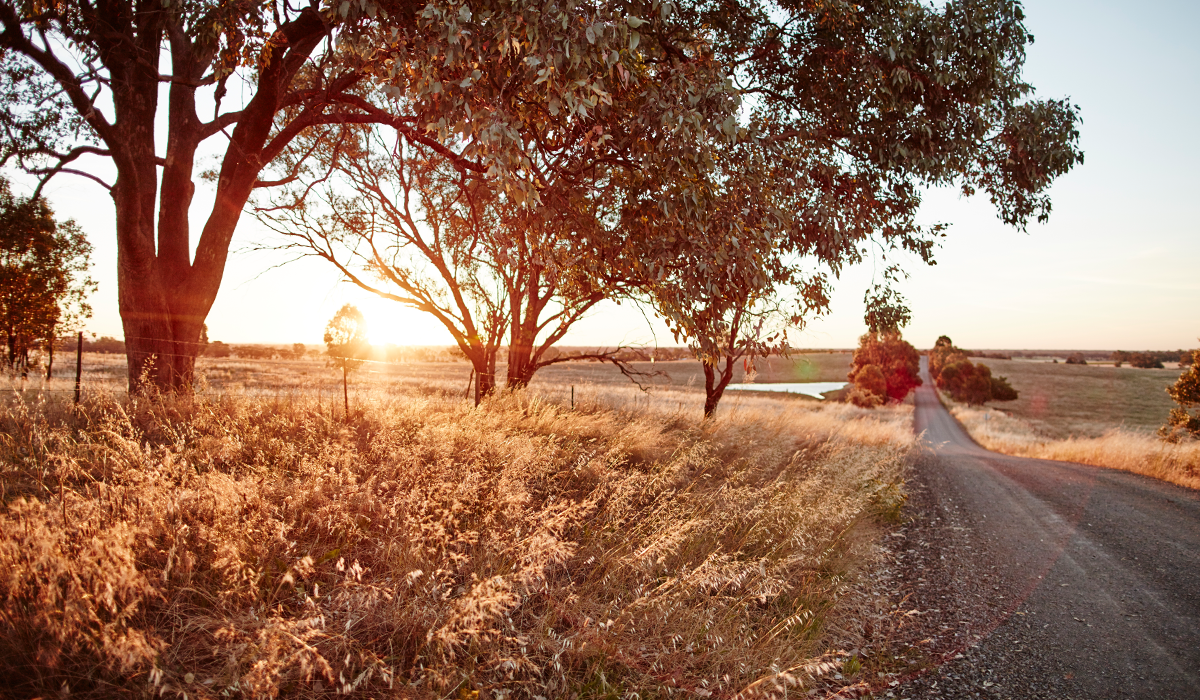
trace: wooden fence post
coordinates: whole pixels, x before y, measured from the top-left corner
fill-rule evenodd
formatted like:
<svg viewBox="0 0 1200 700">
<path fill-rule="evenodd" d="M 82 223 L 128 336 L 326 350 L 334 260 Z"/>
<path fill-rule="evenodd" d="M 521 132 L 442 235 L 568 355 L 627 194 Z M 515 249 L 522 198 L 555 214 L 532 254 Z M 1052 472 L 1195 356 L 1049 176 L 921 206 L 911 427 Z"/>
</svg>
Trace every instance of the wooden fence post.
<svg viewBox="0 0 1200 700">
<path fill-rule="evenodd" d="M 81 395 L 81 380 L 83 331 L 78 332 L 77 349 L 75 383 L 74 401 L 77 405 L 80 401 Z"/>
</svg>

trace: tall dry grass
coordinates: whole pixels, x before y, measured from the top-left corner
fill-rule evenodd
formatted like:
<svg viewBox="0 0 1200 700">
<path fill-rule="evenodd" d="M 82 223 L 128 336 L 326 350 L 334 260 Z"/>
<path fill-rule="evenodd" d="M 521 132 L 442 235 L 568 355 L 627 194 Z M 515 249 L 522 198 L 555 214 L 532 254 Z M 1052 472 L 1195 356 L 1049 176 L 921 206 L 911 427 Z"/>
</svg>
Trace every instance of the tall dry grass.
<svg viewBox="0 0 1200 700">
<path fill-rule="evenodd" d="M 907 414 L 799 404 L 741 405 L 719 421 L 699 425 L 691 412 L 594 397 L 571 410 L 528 394 L 497 399 L 480 409 L 434 394 L 372 398 L 348 421 L 321 402 L 230 397 L 186 403 L 91 394 L 80 407 L 45 399 L 8 401 L 0 410 L 0 681 L 13 696 L 324 697 L 630 697 L 793 694 L 833 668 L 831 652 L 860 643 L 841 631 L 856 627 L 837 606 L 872 550 L 872 523 L 898 514 L 905 457 L 912 444 Z"/>
<path fill-rule="evenodd" d="M 1200 442 L 1195 441 L 1175 444 L 1165 442 L 1152 435 L 1119 428 L 1110 430 L 1099 437 L 1056 440 L 1040 436 L 1028 422 L 996 409 L 971 407 L 955 403 L 943 398 L 953 414 L 979 444 L 988 449 L 1010 455 L 1081 463 L 1133 472 L 1191 488 L 1200 488 Z"/>
</svg>

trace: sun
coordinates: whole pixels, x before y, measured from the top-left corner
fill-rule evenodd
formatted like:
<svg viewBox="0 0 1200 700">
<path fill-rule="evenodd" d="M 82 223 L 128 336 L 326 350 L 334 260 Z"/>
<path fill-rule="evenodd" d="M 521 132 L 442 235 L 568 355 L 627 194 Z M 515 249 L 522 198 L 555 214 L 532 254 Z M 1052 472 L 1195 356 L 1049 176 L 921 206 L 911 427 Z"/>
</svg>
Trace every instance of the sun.
<svg viewBox="0 0 1200 700">
<path fill-rule="evenodd" d="M 426 345 L 446 345 L 454 343 L 453 339 L 433 315 L 406 306 L 395 301 L 371 295 L 354 301 L 366 318 L 368 339 L 374 345 L 384 345 L 391 344 L 403 346 Z"/>
</svg>

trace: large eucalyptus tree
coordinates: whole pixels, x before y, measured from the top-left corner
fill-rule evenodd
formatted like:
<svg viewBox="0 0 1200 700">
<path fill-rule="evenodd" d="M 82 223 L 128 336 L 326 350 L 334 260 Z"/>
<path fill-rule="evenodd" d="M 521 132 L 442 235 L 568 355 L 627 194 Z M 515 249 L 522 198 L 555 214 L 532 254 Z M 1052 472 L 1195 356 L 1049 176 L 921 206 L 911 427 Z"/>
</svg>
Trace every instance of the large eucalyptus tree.
<svg viewBox="0 0 1200 700">
<path fill-rule="evenodd" d="M 597 130 L 589 117 L 642 74 L 632 53 L 641 39 L 637 30 L 659 2 L 586 5 L 498 0 L 472 2 L 369 0 L 292 3 L 284 0 L 68 0 L 49 4 L 33 0 L 4 0 L 0 2 L 1 91 L 7 108 L 0 116 L 4 139 L 2 157 L 45 179 L 68 172 L 89 177 L 112 194 L 116 216 L 119 292 L 132 388 L 141 376 L 166 389 L 189 389 L 200 330 L 218 292 L 235 227 L 253 190 L 294 181 L 310 162 L 293 148 L 296 138 L 322 124 L 382 123 L 453 162 L 460 171 L 487 175 L 518 201 L 536 200 L 543 168 L 565 173 L 580 164 L 553 156 L 561 141 L 619 157 L 690 158 L 694 156 Z M 221 154 L 214 176 L 215 199 L 196 240 L 189 227 L 198 156 L 207 149 Z M 676 103 L 690 79 L 687 67 L 657 72 L 667 79 L 658 110 L 648 116 L 687 129 L 698 121 L 689 105 Z M 280 159 L 288 165 L 279 177 L 264 180 L 262 170 Z M 536 119 L 544 123 L 536 144 L 523 126 Z M 532 147 L 552 156 L 536 165 L 525 155 Z M 382 95 L 399 99 L 386 105 L 373 98 Z"/>
</svg>

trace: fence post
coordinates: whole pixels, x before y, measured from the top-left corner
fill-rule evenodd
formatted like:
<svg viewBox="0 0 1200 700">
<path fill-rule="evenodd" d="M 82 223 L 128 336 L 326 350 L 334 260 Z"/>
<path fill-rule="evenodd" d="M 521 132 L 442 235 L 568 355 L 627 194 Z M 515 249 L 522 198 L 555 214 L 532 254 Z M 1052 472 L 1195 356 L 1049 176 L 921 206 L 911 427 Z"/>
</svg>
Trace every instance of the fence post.
<svg viewBox="0 0 1200 700">
<path fill-rule="evenodd" d="M 571 409 L 574 410 L 575 408 L 575 389 L 574 385 L 571 385 Z"/>
<path fill-rule="evenodd" d="M 80 401 L 81 395 L 81 378 L 83 331 L 78 332 L 76 364 L 74 401 L 77 405 Z"/>
</svg>

